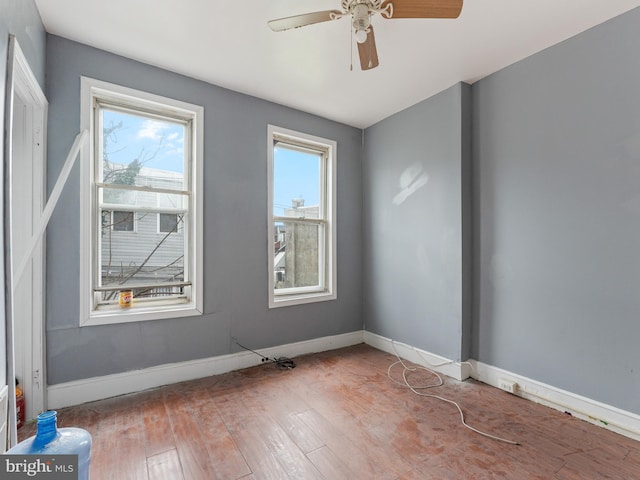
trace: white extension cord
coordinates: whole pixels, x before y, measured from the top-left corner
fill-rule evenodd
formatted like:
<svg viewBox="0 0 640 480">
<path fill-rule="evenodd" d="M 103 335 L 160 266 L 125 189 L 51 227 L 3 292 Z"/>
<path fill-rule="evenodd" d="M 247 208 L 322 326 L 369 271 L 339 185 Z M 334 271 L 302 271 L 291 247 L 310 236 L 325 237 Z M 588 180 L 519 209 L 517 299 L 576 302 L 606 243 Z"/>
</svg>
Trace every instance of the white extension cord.
<svg viewBox="0 0 640 480">
<path fill-rule="evenodd" d="M 495 440 L 514 445 L 520 445 L 519 442 L 507 439 L 484 432 L 467 424 L 464 417 L 463 411 L 458 403 L 450 399 L 437 395 L 425 393 L 419 390 L 425 390 L 442 386 L 444 383 L 441 376 L 436 372 L 428 368 L 422 366 L 412 367 L 407 366 L 400 357 L 395 347 L 394 341 L 391 339 L 391 344 L 396 357 L 398 360 L 389 366 L 387 374 L 390 379 L 397 384 L 408 387 L 414 393 L 420 396 L 432 398 L 454 405 L 457 409 L 460 415 L 462 425 L 472 431 L 481 435 Z M 438 379 L 436 383 L 422 386 L 411 385 L 407 378 L 407 372 L 414 372 L 418 370 L 423 370 L 433 375 Z M 396 365 L 402 365 L 403 369 L 402 374 L 403 381 L 399 381 L 392 377 L 391 372 Z M 433 367 L 439 367 L 445 365 L 455 363 L 453 362 L 446 362 L 436 365 L 432 365 L 423 358 L 417 350 L 415 350 L 425 363 Z"/>
</svg>

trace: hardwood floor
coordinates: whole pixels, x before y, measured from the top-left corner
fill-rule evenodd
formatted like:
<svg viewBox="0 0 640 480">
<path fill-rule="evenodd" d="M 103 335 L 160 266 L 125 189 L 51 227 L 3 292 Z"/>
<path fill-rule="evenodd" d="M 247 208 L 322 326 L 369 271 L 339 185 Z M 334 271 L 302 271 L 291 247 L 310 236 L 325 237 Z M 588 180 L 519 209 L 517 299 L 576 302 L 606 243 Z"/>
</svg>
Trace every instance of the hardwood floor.
<svg viewBox="0 0 640 480">
<path fill-rule="evenodd" d="M 387 479 L 394 480 L 437 479 L 629 479 L 640 478 L 640 443 L 475 381 L 459 382 L 446 378 L 443 386 L 428 392 L 459 401 L 469 425 L 495 435 L 515 440 L 521 445 L 509 445 L 477 434 L 461 426 L 459 413 L 454 406 L 435 399 L 418 396 L 387 378 L 387 369 L 396 357 L 363 345 L 298 358 L 296 369 L 282 370 L 271 364 L 59 410 L 58 425 L 86 428 L 93 436 L 91 475 L 92 480 L 121 479 L 304 479 Z M 20 440 L 34 434 L 33 423 L 20 429 Z M 430 382 L 432 378 L 423 373 L 415 373 L 415 382 Z"/>
</svg>

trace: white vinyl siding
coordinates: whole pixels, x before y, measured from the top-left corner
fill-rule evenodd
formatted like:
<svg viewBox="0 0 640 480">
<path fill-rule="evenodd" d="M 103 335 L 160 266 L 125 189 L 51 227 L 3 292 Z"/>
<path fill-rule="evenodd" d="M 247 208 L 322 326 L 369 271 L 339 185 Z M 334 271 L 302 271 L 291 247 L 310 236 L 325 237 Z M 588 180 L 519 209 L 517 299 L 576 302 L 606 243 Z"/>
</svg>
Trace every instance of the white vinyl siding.
<svg viewBox="0 0 640 480">
<path fill-rule="evenodd" d="M 158 232 L 157 221 L 157 214 L 148 212 L 135 213 L 135 231 L 131 232 L 125 231 L 111 231 L 112 263 L 114 265 L 137 263 L 149 253 L 148 245 L 162 243 L 161 247 L 153 253 L 153 260 L 148 266 L 158 268 L 173 263 L 182 253 L 184 240 L 179 236 L 169 235 L 165 232 Z M 105 249 L 101 253 L 103 259 L 102 263 L 107 264 L 109 250 Z M 102 233 L 107 236 L 110 233 Z"/>
</svg>

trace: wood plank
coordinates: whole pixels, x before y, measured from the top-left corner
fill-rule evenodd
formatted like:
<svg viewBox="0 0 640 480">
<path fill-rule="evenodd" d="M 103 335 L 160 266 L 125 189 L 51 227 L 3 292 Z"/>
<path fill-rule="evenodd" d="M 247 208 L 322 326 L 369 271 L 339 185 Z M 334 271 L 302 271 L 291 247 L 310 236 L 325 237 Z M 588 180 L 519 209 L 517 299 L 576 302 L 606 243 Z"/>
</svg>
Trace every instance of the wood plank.
<svg viewBox="0 0 640 480">
<path fill-rule="evenodd" d="M 311 452 L 307 453 L 307 457 L 311 460 L 318 470 L 326 479 L 337 480 L 350 480 L 353 476 L 353 472 L 350 471 L 346 464 L 339 459 L 328 447 L 324 446 Z"/>
<path fill-rule="evenodd" d="M 324 442 L 334 455 L 342 461 L 350 470 L 356 478 L 394 479 L 398 476 L 392 472 L 386 470 L 383 465 L 378 464 L 378 458 L 368 455 L 367 445 L 359 444 L 355 443 L 329 421 L 313 409 L 298 414 L 303 420 Z"/>
<path fill-rule="evenodd" d="M 219 478 L 240 478 L 251 473 L 251 470 L 226 427 L 213 400 L 207 390 L 199 389 L 189 394 L 190 405 L 194 418 L 199 418 L 198 427 L 204 443 L 207 449 L 214 468 Z"/>
<path fill-rule="evenodd" d="M 310 408 L 308 404 L 294 391 L 281 381 L 273 381 L 265 384 L 260 390 L 258 395 L 254 396 L 253 400 L 261 405 L 259 407 L 269 414 L 287 434 L 304 454 L 315 450 L 325 445 L 322 441 L 302 420 L 297 414 Z"/>
<path fill-rule="evenodd" d="M 244 456 L 252 472 L 257 478 L 278 480 L 289 477 L 285 470 L 279 462 L 274 454 L 268 447 L 261 436 L 256 416 L 245 408 L 238 400 L 235 395 L 216 396 L 216 405 L 228 429 Z"/>
<path fill-rule="evenodd" d="M 638 478 L 638 468 L 631 465 L 625 464 L 621 461 L 609 460 L 602 451 L 590 451 L 592 452 L 579 453 L 565 457 L 566 465 L 559 471 L 558 478 L 562 479 L 574 477 L 576 475 L 581 475 L 581 478 L 594 478 L 624 480 Z"/>
<path fill-rule="evenodd" d="M 630 465 L 635 468 L 636 468 L 640 469 L 640 445 L 638 445 L 638 449 L 632 448 L 630 450 L 626 457 L 624 459 L 625 464 Z"/>
<path fill-rule="evenodd" d="M 205 480 L 218 478 L 211 462 L 208 452 L 200 435 L 198 425 L 189 408 L 187 399 L 179 390 L 169 387 L 163 391 L 165 407 L 171 413 L 170 417 L 171 427 L 176 443 L 176 447 L 180 460 L 184 477 L 190 480 Z"/>
<path fill-rule="evenodd" d="M 92 435 L 92 445 L 90 469 L 90 478 L 102 478 L 106 480 L 114 477 L 111 471 L 112 467 L 117 461 L 117 430 L 115 425 L 116 421 L 115 416 L 106 416 L 101 418 L 98 424 L 97 429 Z"/>
<path fill-rule="evenodd" d="M 375 396 L 362 387 L 367 381 L 369 373 L 362 373 L 356 376 L 350 375 L 347 368 L 340 373 L 353 381 L 353 386 L 333 375 L 307 389 L 307 402 L 313 406 L 313 412 L 318 415 L 311 420 L 315 426 L 311 429 L 317 432 L 322 431 L 329 437 L 320 437 L 337 455 L 333 445 L 329 443 L 332 437 L 344 436 L 344 440 L 352 444 L 366 446 L 367 453 L 375 459 L 376 466 L 369 464 L 369 468 L 385 470 L 384 474 L 394 478 L 410 469 L 412 464 L 402 456 L 391 453 L 394 449 L 389 435 L 376 436 L 371 433 L 371 425 L 380 423 L 385 418 L 384 409 L 378 409 L 374 400 Z M 328 423 L 323 430 L 317 430 L 316 422 L 321 418 Z M 311 418 L 305 414 L 302 418 L 306 421 Z M 370 414 L 370 409 L 376 413 Z M 310 417 L 315 414 L 309 413 Z"/>
<path fill-rule="evenodd" d="M 118 432 L 116 445 L 117 451 L 117 462 L 111 467 L 115 477 L 121 479 L 142 480 L 146 480 L 148 476 L 146 460 L 144 432 L 144 426 L 141 413 L 138 408 L 131 408 L 120 413 L 115 420 L 115 428 Z"/>
<path fill-rule="evenodd" d="M 177 451 L 174 449 L 151 456 L 147 459 L 148 472 L 149 480 L 165 480 L 169 479 L 176 480 L 184 480 L 182 468 Z"/>
<path fill-rule="evenodd" d="M 147 457 L 153 457 L 160 453 L 176 449 L 176 444 L 171 427 L 170 416 L 166 409 L 164 399 L 161 391 L 156 391 L 144 397 L 140 403 L 144 426 L 145 440 L 145 449 Z"/>
<path fill-rule="evenodd" d="M 273 453 L 286 472 L 291 478 L 312 479 L 322 480 L 322 477 L 311 461 L 306 456 L 293 439 L 288 436 L 287 433 L 268 411 L 266 407 L 261 403 L 262 392 L 259 393 L 254 390 L 250 390 L 242 398 L 242 403 L 246 409 L 256 414 L 255 422 L 256 432 L 263 440 L 267 446 Z"/>
<path fill-rule="evenodd" d="M 234 438 L 241 425 L 237 424 L 239 418 L 243 418 L 245 424 L 251 425 L 255 438 L 251 443 L 255 444 L 254 448 L 267 449 L 279 467 L 271 467 L 282 471 L 291 478 L 318 479 L 322 478 L 318 471 L 287 433 L 269 413 L 259 399 L 260 395 L 255 395 L 253 390 L 249 390 L 234 402 L 236 409 L 232 412 L 226 407 L 227 416 L 225 420 L 229 426 L 230 430 L 235 429 Z M 255 475 L 260 476 L 260 472 L 264 473 L 264 469 L 257 469 L 252 467 Z M 243 440 L 247 446 L 250 440 L 245 437 Z"/>
</svg>

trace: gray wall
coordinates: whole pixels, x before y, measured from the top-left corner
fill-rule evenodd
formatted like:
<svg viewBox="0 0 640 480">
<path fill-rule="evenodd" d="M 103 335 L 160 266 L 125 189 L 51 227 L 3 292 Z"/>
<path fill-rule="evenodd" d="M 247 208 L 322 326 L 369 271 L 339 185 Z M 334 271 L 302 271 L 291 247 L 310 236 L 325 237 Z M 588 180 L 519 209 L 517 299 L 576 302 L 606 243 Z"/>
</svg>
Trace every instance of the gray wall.
<svg viewBox="0 0 640 480">
<path fill-rule="evenodd" d="M 463 257 L 468 260 L 471 246 L 470 223 L 470 197 L 461 186 L 470 184 L 470 85 L 457 84 L 443 92 L 380 122 L 365 130 L 365 156 L 363 172 L 364 207 L 364 317 L 367 331 L 409 344 L 452 359 L 465 360 L 469 355 L 470 310 L 463 302 L 463 298 L 470 299 L 471 275 L 463 276 Z"/>
<path fill-rule="evenodd" d="M 45 32 L 34 2 L 30 0 L 0 0 L 0 113 L 0 163 L 2 170 L 0 170 L 0 178 L 4 178 L 4 172 L 6 168 L 5 149 L 5 106 L 7 63 L 8 47 L 10 34 L 15 35 L 30 67 L 44 91 L 45 65 Z M 6 385 L 6 355 L 5 301 L 4 256 L 0 254 L 0 299 L 0 360 L 0 385 Z M 0 220 L 4 226 L 5 221 L 4 208 L 4 182 L 3 179 L 0 183 Z M 0 234 L 0 251 L 4 253 L 4 236 Z"/>
<path fill-rule="evenodd" d="M 472 356 L 482 361 L 640 415 L 640 347 L 640 253 L 640 62 L 638 56 L 640 9 L 636 9 L 473 84 L 474 219 L 475 296 Z"/>
<path fill-rule="evenodd" d="M 49 102 L 48 182 L 52 188 L 79 127 L 80 74 L 200 105 L 205 107 L 204 210 L 204 303 L 205 315 L 198 317 L 79 328 L 78 296 L 79 246 L 79 169 L 76 163 L 50 224 L 47 246 L 47 344 L 49 384 L 144 368 L 155 365 L 220 355 L 239 350 L 230 340 L 231 334 L 248 346 L 260 348 L 362 330 L 361 259 L 360 255 L 362 198 L 361 179 L 361 130 L 230 91 L 53 36 L 47 36 L 47 90 Z M 338 300 L 268 310 L 267 281 L 267 123 L 336 140 L 338 145 Z"/>
<path fill-rule="evenodd" d="M 640 68 L 637 53 L 640 9 L 636 9 L 483 79 L 469 90 L 456 86 L 366 129 L 363 175 L 364 207 L 364 313 L 366 330 L 457 360 L 466 356 L 635 413 L 640 413 L 640 350 L 636 344 L 640 334 L 640 256 L 637 252 L 640 241 Z M 402 184 L 426 172 L 429 181 L 398 205 L 392 203 Z"/>
</svg>

